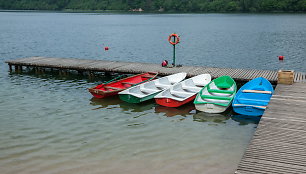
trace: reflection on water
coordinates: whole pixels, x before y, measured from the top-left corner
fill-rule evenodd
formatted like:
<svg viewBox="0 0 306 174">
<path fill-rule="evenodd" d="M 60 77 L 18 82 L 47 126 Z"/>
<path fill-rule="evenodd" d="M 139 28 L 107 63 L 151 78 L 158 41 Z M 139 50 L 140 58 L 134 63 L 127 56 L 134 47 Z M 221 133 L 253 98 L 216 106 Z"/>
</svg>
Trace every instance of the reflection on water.
<svg viewBox="0 0 306 174">
<path fill-rule="evenodd" d="M 153 108 L 156 104 L 152 101 L 147 101 L 142 103 L 136 104 L 132 103 L 128 103 L 121 100 L 118 95 L 114 96 L 101 99 L 98 99 L 93 97 L 90 101 L 91 101 L 90 104 L 96 106 L 100 106 L 94 109 L 109 108 L 107 109 L 116 108 L 114 107 L 119 108 L 123 111 L 137 112 L 141 112 L 149 110 Z"/>
<path fill-rule="evenodd" d="M 119 108 L 123 111 L 138 112 L 142 112 L 150 110 L 153 108 L 155 109 L 155 113 L 163 113 L 166 117 L 181 116 L 185 117 L 188 116 L 193 116 L 193 121 L 200 122 L 209 122 L 225 124 L 227 119 L 231 119 L 237 122 L 241 125 L 254 124 L 258 124 L 261 117 L 258 117 L 234 114 L 230 107 L 225 113 L 214 114 L 196 111 L 193 102 L 189 103 L 177 108 L 167 107 L 155 104 L 154 100 L 147 101 L 143 103 L 136 104 L 130 103 L 125 102 L 120 99 L 118 95 L 106 98 L 100 99 L 94 97 L 90 99 L 90 104 L 94 106 L 99 106 L 92 110 L 96 110 L 104 108 L 110 109 L 115 108 Z"/>
<path fill-rule="evenodd" d="M 95 109 L 107 108 L 114 105 L 120 105 L 118 104 L 123 103 L 123 101 L 116 95 L 117 96 L 107 97 L 109 98 L 104 98 L 100 99 L 93 97 L 90 99 L 90 104 L 94 106 L 98 106 L 98 107 L 94 109 L 97 110 Z"/>
<path fill-rule="evenodd" d="M 220 123 L 224 124 L 226 123 L 225 121 L 229 119 L 231 116 L 231 110 L 228 109 L 226 112 L 218 114 L 214 114 L 202 112 L 197 112 L 197 113 L 193 115 L 193 119 L 194 121 L 203 122 L 209 122 Z"/>
<path fill-rule="evenodd" d="M 23 71 L 15 71 L 9 72 L 9 76 L 12 77 L 17 75 L 18 76 L 29 76 L 44 79 L 66 80 L 85 80 L 88 82 L 93 82 L 92 85 L 95 86 L 102 83 L 108 82 L 117 77 L 121 74 L 119 73 L 109 73 L 105 74 L 104 72 L 97 72 L 89 76 L 88 72 L 84 72 L 81 74 L 76 71 L 70 70 L 63 70 L 61 71 L 57 69 L 54 69 L 48 68 L 36 70 L 35 68 L 23 67 Z M 121 76 L 123 77 L 130 76 L 129 74 L 125 74 Z"/>
<path fill-rule="evenodd" d="M 120 103 L 120 108 L 124 111 L 138 112 L 142 112 L 150 110 L 156 105 L 153 101 L 148 101 L 141 103 L 137 104 L 124 102 Z"/>
<path fill-rule="evenodd" d="M 254 116 L 240 115 L 232 115 L 231 119 L 240 123 L 240 125 L 256 124 L 258 124 L 261 118 L 261 117 Z"/>
<path fill-rule="evenodd" d="M 155 113 L 164 113 L 164 115 L 168 117 L 177 116 L 186 116 L 191 115 L 194 111 L 195 113 L 195 107 L 193 103 L 189 103 L 187 104 L 186 104 L 180 107 L 176 108 L 172 108 L 159 105 L 156 105 L 155 109 Z"/>
</svg>

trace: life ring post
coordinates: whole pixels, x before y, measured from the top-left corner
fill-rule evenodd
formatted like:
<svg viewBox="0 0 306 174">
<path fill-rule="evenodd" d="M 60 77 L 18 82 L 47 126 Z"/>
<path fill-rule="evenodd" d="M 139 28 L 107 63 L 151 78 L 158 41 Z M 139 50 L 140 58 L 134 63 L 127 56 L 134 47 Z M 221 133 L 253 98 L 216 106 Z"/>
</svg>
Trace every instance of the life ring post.
<svg viewBox="0 0 306 174">
<path fill-rule="evenodd" d="M 172 64 L 175 68 L 176 57 L 175 52 L 176 54 L 175 49 L 176 43 L 177 45 L 180 41 L 180 36 L 179 38 L 178 34 L 174 33 L 171 34 L 170 34 L 168 38 L 168 42 L 172 45 L 173 45 L 173 62 Z"/>
<path fill-rule="evenodd" d="M 173 45 L 173 65 L 175 68 L 175 61 L 176 57 L 175 52 L 176 54 L 175 49 L 175 45 Z M 175 42 L 175 37 L 174 40 Z"/>
</svg>

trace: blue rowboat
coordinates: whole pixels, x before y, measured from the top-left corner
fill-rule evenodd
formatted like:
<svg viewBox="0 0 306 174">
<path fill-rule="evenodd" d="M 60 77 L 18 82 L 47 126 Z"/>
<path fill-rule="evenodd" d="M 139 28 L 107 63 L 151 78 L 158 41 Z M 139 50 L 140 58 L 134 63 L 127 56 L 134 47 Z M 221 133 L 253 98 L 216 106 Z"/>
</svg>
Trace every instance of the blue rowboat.
<svg viewBox="0 0 306 174">
<path fill-rule="evenodd" d="M 252 80 L 247 83 L 240 88 L 235 96 L 232 104 L 234 112 L 235 112 L 242 115 L 255 116 L 262 116 L 267 106 L 274 91 L 272 86 L 270 82 L 266 79 L 262 77 L 260 77 Z"/>
</svg>

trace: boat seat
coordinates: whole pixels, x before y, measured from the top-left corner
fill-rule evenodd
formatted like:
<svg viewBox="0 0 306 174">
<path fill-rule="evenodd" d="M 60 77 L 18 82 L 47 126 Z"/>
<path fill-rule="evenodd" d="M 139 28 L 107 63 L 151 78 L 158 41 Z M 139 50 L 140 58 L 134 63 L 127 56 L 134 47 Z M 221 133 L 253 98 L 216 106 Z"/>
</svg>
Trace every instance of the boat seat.
<svg viewBox="0 0 306 174">
<path fill-rule="evenodd" d="M 185 95 L 196 94 L 194 92 L 182 91 L 170 91 L 170 93 L 176 95 L 174 94 L 181 95 Z"/>
<path fill-rule="evenodd" d="M 231 100 L 232 98 L 231 97 L 219 96 L 204 95 L 201 95 L 202 100 L 204 98 L 210 99 L 223 100 Z"/>
<path fill-rule="evenodd" d="M 210 86 L 207 86 L 207 88 L 208 92 L 213 93 L 220 93 L 229 94 L 233 94 L 235 92 L 233 88 L 233 86 L 232 86 L 229 88 L 226 89 L 233 89 L 231 90 L 222 90 L 217 87 L 213 82 Z"/>
<path fill-rule="evenodd" d="M 248 93 L 259 93 L 268 94 L 272 94 L 272 91 L 268 91 L 258 90 L 244 90 L 241 92 Z"/>
<path fill-rule="evenodd" d="M 186 98 L 186 97 L 181 95 L 178 93 L 172 93 L 173 96 L 179 98 Z"/>
<path fill-rule="evenodd" d="M 182 83 L 182 88 L 185 89 L 189 89 L 193 90 L 200 91 L 200 89 L 203 87 L 199 87 L 192 81 L 194 80 L 189 79 L 187 80 L 182 82 L 181 85 Z"/>
<path fill-rule="evenodd" d="M 233 91 L 224 90 L 212 89 L 208 89 L 208 92 L 213 93 L 219 93 L 232 94 L 235 92 Z"/>
<path fill-rule="evenodd" d="M 105 89 L 110 89 L 117 90 L 121 90 L 123 88 L 112 87 L 108 86 L 104 86 Z"/>
<path fill-rule="evenodd" d="M 196 93 L 200 91 L 202 89 L 199 87 L 193 87 L 187 86 L 183 86 L 182 89 L 186 90 L 187 92 L 191 91 L 190 92 Z"/>
<path fill-rule="evenodd" d="M 120 82 L 123 84 L 135 85 L 137 83 L 124 82 Z"/>
<path fill-rule="evenodd" d="M 152 78 L 156 76 L 153 75 L 144 75 L 140 77 L 147 78 Z"/>
<path fill-rule="evenodd" d="M 237 106 L 240 107 L 238 106 L 245 107 L 256 107 L 261 109 L 265 109 L 268 107 L 266 106 L 253 105 L 241 104 L 233 104 L 233 106 Z"/>
<path fill-rule="evenodd" d="M 172 85 L 168 85 L 159 83 L 155 83 L 155 85 L 158 89 L 159 88 L 165 89 L 170 87 Z"/>
<path fill-rule="evenodd" d="M 239 98 L 238 101 L 243 101 L 256 102 L 265 102 L 267 103 L 271 100 L 263 100 L 251 99 L 243 98 Z"/>
<path fill-rule="evenodd" d="M 172 84 L 168 79 L 164 77 L 164 78 L 159 79 L 154 82 L 156 87 L 162 88 L 165 89 L 165 88 L 169 88 Z"/>
<path fill-rule="evenodd" d="M 142 91 L 140 92 L 147 94 L 155 93 L 161 91 L 159 90 L 152 89 L 144 88 L 143 88 L 139 90 Z"/>
</svg>

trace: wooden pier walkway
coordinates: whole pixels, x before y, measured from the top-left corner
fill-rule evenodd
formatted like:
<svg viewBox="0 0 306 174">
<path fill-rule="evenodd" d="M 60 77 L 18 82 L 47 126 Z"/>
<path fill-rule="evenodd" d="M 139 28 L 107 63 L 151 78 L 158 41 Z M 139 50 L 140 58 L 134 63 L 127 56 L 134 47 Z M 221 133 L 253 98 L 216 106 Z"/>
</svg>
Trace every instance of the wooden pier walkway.
<svg viewBox="0 0 306 174">
<path fill-rule="evenodd" d="M 286 85 L 278 84 L 270 102 L 266 110 L 246 151 L 238 167 L 236 174 L 306 174 L 306 83 L 295 83 L 292 85 Z"/>
<path fill-rule="evenodd" d="M 270 102 L 247 149 L 237 169 L 236 174 L 299 174 L 306 173 L 306 82 L 306 77 L 305 73 L 295 72 L 294 81 L 299 82 L 292 85 L 286 85 L 278 84 Z M 169 68 L 164 68 L 157 64 L 122 62 L 99 60 L 56 58 L 34 57 L 6 61 L 9 65 L 11 71 L 15 66 L 15 70 L 21 70 L 22 66 L 38 68 L 54 68 L 62 70 L 75 70 L 81 72 L 106 72 L 129 73 L 139 73 L 151 71 L 158 72 L 162 75 L 167 75 L 179 72 L 187 72 L 188 76 L 193 76 L 204 73 L 209 73 L 214 78 L 224 75 L 228 75 L 239 81 L 248 81 L 257 77 L 263 77 L 275 84 L 277 83 L 277 71 L 244 69 L 221 68 L 217 68 L 194 66 L 188 66 Z"/>
<path fill-rule="evenodd" d="M 197 66 L 186 66 L 170 68 L 164 68 L 159 64 L 145 63 L 123 62 L 114 61 L 98 60 L 83 59 L 67 58 L 57 58 L 35 57 L 31 57 L 29 58 L 24 58 L 13 60 L 9 60 L 5 62 L 9 64 L 11 71 L 15 66 L 15 69 L 22 69 L 22 66 L 31 67 L 48 68 L 52 68 L 64 70 L 75 70 L 81 72 L 107 72 L 128 73 L 137 74 L 135 73 L 152 72 L 159 72 L 160 75 L 168 75 L 180 72 L 186 72 L 188 77 L 189 77 L 205 73 L 211 74 L 213 78 L 216 78 L 223 75 L 228 75 L 238 81 L 248 81 L 257 77 L 263 77 L 267 79 L 272 83 L 276 84 L 277 80 L 277 71 L 265 70 L 244 69 L 222 68 L 205 67 Z M 296 72 L 294 81 L 297 82 L 306 81 L 306 74 L 304 73 Z"/>
</svg>

